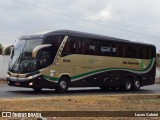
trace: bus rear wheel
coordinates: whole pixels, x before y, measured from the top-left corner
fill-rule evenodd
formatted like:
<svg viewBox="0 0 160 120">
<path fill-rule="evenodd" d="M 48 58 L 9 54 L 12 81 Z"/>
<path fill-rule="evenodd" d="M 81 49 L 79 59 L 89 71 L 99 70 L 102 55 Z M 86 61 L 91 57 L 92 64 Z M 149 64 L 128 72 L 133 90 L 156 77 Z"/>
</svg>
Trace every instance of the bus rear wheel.
<svg viewBox="0 0 160 120">
<path fill-rule="evenodd" d="M 129 91 L 132 90 L 132 89 L 133 84 L 132 86 L 132 80 L 130 78 L 126 78 L 124 88 L 125 91 Z"/>
<path fill-rule="evenodd" d="M 139 79 L 137 78 L 134 82 L 133 86 L 133 90 L 140 90 L 141 84 Z"/>
<path fill-rule="evenodd" d="M 58 83 L 58 85 L 56 89 L 54 90 L 59 93 L 64 93 L 68 91 L 68 79 L 65 77 L 61 77 Z"/>
</svg>

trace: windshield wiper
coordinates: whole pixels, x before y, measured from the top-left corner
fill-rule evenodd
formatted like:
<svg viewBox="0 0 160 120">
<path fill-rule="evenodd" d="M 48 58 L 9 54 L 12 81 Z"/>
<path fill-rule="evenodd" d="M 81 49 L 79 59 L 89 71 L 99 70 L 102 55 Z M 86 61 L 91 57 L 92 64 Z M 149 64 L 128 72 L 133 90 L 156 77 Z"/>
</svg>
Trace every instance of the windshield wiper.
<svg viewBox="0 0 160 120">
<path fill-rule="evenodd" d="M 16 66 L 16 64 L 20 63 L 20 59 L 22 55 L 22 54 L 21 52 L 18 58 L 13 65 L 12 68 L 13 70 Z"/>
</svg>

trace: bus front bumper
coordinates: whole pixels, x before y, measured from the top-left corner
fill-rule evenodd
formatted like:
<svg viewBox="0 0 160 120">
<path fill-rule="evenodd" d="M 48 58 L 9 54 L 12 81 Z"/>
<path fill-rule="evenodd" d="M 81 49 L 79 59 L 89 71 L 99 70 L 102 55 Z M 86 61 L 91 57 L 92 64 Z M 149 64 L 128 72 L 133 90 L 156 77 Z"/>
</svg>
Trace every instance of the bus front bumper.
<svg viewBox="0 0 160 120">
<path fill-rule="evenodd" d="M 22 87 L 33 88 L 51 88 L 51 89 L 56 87 L 57 85 L 58 84 L 45 80 L 44 77 L 41 75 L 35 77 L 21 78 L 20 78 L 8 76 L 7 79 L 7 84 L 10 86 Z"/>
</svg>

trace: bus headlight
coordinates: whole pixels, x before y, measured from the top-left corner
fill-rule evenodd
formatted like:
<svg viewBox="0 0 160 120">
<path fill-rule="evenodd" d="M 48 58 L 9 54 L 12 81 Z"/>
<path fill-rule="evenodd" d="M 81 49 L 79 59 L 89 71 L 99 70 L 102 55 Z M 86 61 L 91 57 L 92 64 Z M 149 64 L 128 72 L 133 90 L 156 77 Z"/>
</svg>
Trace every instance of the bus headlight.
<svg viewBox="0 0 160 120">
<path fill-rule="evenodd" d="M 30 85 L 28 86 L 33 86 L 33 82 L 32 82 L 28 84 Z"/>
<path fill-rule="evenodd" d="M 33 76 L 29 76 L 28 79 L 33 79 Z"/>
<path fill-rule="evenodd" d="M 37 77 L 41 75 L 41 73 L 39 74 L 33 75 L 28 77 L 29 81 L 30 80 Z"/>
</svg>

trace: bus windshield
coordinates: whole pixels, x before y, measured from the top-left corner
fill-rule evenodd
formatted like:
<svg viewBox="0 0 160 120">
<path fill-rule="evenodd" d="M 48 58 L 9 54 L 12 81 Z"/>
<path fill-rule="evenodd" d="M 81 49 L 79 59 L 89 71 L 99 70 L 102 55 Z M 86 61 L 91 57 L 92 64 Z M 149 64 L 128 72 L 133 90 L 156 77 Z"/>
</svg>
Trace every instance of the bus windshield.
<svg viewBox="0 0 160 120">
<path fill-rule="evenodd" d="M 17 41 L 14 46 L 11 53 L 11 57 L 9 65 L 9 70 L 13 72 L 23 73 L 28 72 L 32 72 L 36 70 L 37 69 L 36 64 L 37 60 L 33 58 L 32 57 L 32 50 L 37 46 L 42 44 L 43 40 L 44 39 L 32 39 L 28 40 L 28 39 L 26 40 L 17 40 Z"/>
</svg>

